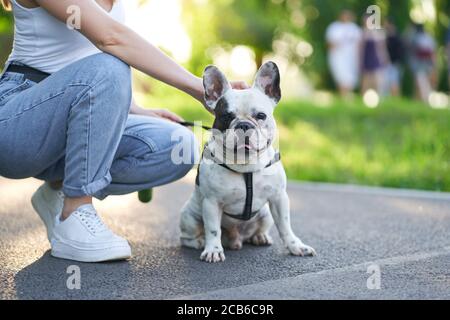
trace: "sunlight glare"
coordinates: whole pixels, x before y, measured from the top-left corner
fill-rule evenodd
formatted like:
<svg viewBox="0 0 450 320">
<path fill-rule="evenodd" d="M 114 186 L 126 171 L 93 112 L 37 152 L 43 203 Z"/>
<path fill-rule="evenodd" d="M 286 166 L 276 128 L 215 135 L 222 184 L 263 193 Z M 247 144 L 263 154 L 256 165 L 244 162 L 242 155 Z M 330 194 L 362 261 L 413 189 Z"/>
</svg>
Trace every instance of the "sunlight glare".
<svg viewBox="0 0 450 320">
<path fill-rule="evenodd" d="M 257 71 L 257 66 L 255 62 L 255 56 L 253 51 L 249 48 L 245 46 L 237 46 L 232 50 L 230 58 L 230 65 L 233 73 L 238 76 L 245 77 L 253 74 Z"/>
<path fill-rule="evenodd" d="M 428 21 L 436 21 L 437 15 L 436 8 L 434 3 L 433 0 L 421 0 L 420 2 L 416 3 L 416 5 L 411 9 L 410 14 L 410 18 L 416 23 L 420 23 L 422 24 L 427 22 Z"/>
<path fill-rule="evenodd" d="M 435 109 L 444 109 L 449 107 L 450 105 L 450 100 L 448 95 L 444 93 L 438 92 L 432 92 L 429 96 L 429 97 L 428 101 L 431 107 Z"/>
<path fill-rule="evenodd" d="M 363 99 L 364 104 L 369 108 L 377 108 L 380 102 L 380 98 L 378 94 L 375 90 L 371 89 L 364 94 Z"/>
<path fill-rule="evenodd" d="M 181 17 L 182 11 L 182 5 L 181 0 L 150 0 L 140 5 L 141 0 L 129 0 L 124 1 L 127 11 L 127 25 L 152 43 L 168 51 L 173 55 L 174 59 L 182 63 L 189 61 L 192 51 L 192 44 L 189 36 L 183 25 Z"/>
</svg>

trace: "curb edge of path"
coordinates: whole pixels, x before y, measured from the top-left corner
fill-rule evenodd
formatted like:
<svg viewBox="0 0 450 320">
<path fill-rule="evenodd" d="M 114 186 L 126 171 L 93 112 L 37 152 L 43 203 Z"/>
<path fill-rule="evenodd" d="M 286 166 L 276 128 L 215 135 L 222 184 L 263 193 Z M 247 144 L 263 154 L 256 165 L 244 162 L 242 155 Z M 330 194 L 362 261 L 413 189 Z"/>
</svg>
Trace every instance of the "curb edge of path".
<svg viewBox="0 0 450 320">
<path fill-rule="evenodd" d="M 348 193 L 352 193 L 366 195 L 372 195 L 393 197 L 414 198 L 450 201 L 450 192 L 431 191 L 408 189 L 402 189 L 356 185 L 348 184 L 325 183 L 303 182 L 290 180 L 288 185 L 291 189 L 305 191 L 320 191 L 327 192 Z"/>
</svg>

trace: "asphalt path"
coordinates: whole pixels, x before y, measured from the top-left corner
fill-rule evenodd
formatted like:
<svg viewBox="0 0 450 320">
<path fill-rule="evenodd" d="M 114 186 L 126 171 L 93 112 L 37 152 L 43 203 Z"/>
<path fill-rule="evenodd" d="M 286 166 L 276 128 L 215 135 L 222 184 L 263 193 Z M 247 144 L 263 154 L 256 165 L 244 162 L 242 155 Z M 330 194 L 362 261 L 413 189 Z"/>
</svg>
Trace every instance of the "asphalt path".
<svg viewBox="0 0 450 320">
<path fill-rule="evenodd" d="M 30 204 L 30 197 L 40 183 L 33 179 L 16 181 L 0 178 L 0 299 L 322 299 L 450 299 L 450 194 L 428 192 L 320 184 L 306 184 L 290 183 L 288 190 L 292 204 L 292 221 L 294 230 L 304 242 L 314 247 L 318 254 L 315 258 L 290 257 L 281 244 L 275 230 L 271 230 L 276 243 L 270 248 L 261 248 L 247 245 L 239 252 L 226 251 L 227 261 L 221 264 L 207 264 L 199 260 L 200 252 L 180 247 L 178 225 L 180 209 L 193 190 L 194 178 L 193 174 L 179 182 L 156 190 L 154 200 L 150 205 L 140 204 L 136 195 L 109 198 L 96 204 L 104 220 L 115 232 L 127 238 L 133 247 L 133 258 L 125 262 L 88 264 L 56 259 L 50 256 L 44 226 Z M 81 289 L 69 289 L 67 285 L 69 267 L 74 265 L 80 268 Z"/>
</svg>

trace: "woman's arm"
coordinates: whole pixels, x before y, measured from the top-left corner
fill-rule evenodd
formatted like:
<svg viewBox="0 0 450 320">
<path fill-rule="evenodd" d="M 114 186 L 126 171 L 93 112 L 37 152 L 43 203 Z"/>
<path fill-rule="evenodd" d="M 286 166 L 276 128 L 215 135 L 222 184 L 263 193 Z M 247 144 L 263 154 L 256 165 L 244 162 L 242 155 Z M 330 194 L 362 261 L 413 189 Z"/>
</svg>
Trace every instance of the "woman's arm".
<svg viewBox="0 0 450 320">
<path fill-rule="evenodd" d="M 178 64 L 156 47 L 147 41 L 129 28 L 113 19 L 100 7 L 92 0 L 35 0 L 39 5 L 65 24 L 70 15 L 67 11 L 70 6 L 75 6 L 79 7 L 81 14 L 81 27 L 80 32 L 102 51 L 115 56 L 131 66 L 141 71 L 154 78 L 183 91 L 189 94 L 204 104 L 204 92 L 202 80 L 189 72 Z"/>
</svg>

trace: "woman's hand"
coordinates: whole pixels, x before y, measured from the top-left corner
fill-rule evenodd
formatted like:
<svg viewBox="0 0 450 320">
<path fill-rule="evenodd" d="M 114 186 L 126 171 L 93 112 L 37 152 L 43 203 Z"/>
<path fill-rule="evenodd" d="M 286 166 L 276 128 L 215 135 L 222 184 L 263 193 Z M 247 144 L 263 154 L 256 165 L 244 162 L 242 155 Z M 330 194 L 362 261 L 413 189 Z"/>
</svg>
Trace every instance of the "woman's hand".
<svg viewBox="0 0 450 320">
<path fill-rule="evenodd" d="M 233 89 L 239 90 L 243 90 L 248 89 L 250 88 L 248 84 L 244 81 L 231 81 L 230 83 Z"/>
<path fill-rule="evenodd" d="M 184 122 L 184 119 L 179 116 L 176 114 L 166 109 L 151 109 L 143 108 L 137 105 L 133 99 L 131 106 L 130 111 L 131 114 L 160 118 L 177 123 Z"/>
<path fill-rule="evenodd" d="M 178 123 L 183 122 L 185 120 L 178 115 L 166 109 L 142 109 L 146 111 L 144 114 L 145 115 L 152 117 L 160 118 L 174 122 Z"/>
</svg>

